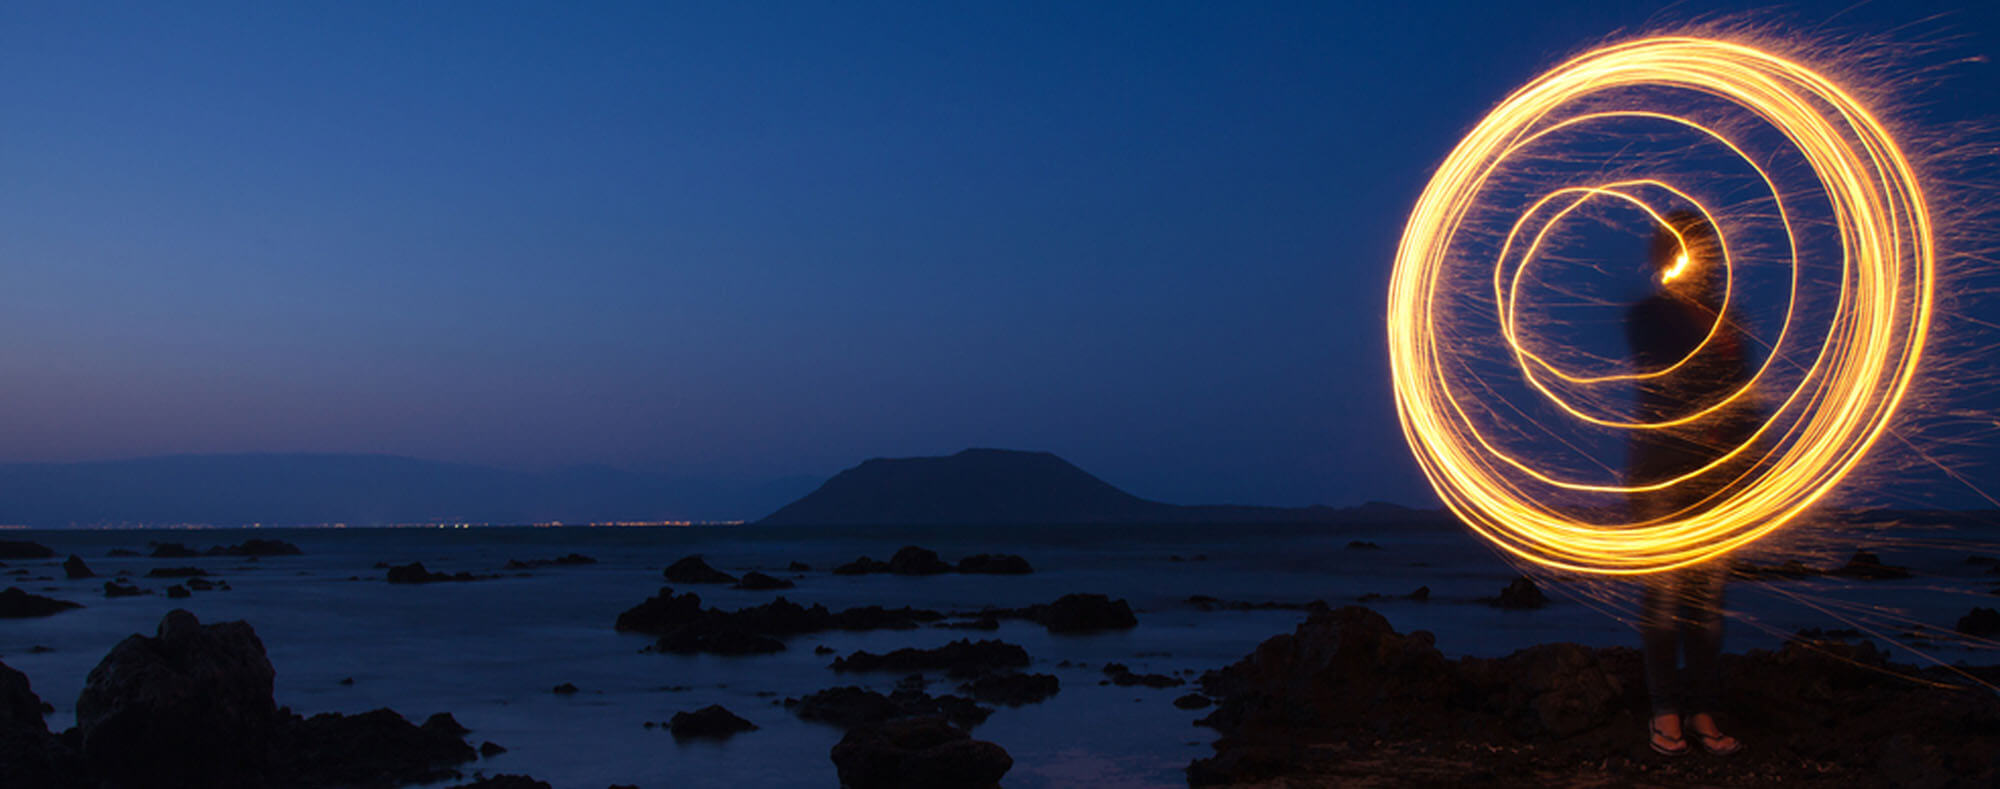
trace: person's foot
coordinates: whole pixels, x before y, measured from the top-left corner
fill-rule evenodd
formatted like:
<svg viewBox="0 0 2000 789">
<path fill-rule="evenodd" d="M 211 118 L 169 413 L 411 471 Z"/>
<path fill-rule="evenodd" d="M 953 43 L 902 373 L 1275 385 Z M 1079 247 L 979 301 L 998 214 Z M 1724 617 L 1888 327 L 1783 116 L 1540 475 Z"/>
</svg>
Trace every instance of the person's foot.
<svg viewBox="0 0 2000 789">
<path fill-rule="evenodd" d="M 1651 722 L 1649 746 L 1655 751 L 1665 756 L 1675 757 L 1686 755 L 1691 748 L 1685 740 L 1679 713 L 1666 713 L 1654 717 Z"/>
<path fill-rule="evenodd" d="M 1740 751 L 1743 747 L 1739 740 L 1721 732 L 1713 717 L 1706 713 L 1700 713 L 1691 717 L 1689 724 L 1704 750 L 1713 755 L 1726 756 Z"/>
</svg>

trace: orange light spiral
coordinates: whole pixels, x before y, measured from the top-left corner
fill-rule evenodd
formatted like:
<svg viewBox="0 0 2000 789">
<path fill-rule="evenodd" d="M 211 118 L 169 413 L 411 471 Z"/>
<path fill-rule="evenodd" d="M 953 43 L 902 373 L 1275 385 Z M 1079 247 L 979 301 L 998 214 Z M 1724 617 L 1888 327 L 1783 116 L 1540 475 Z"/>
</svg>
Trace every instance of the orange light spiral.
<svg viewBox="0 0 2000 789">
<path fill-rule="evenodd" d="M 1741 43 L 1669 35 L 1608 45 L 1567 61 L 1508 96 L 1464 137 L 1440 166 L 1410 214 L 1391 275 L 1387 321 L 1392 378 L 1403 434 L 1436 492 L 1470 528 L 1509 553 L 1551 568 L 1601 574 L 1640 574 L 1674 569 L 1712 559 L 1779 530 L 1836 487 L 1884 433 L 1917 372 L 1933 307 L 1934 239 L 1927 204 L 1911 164 L 1885 126 L 1842 85 L 1792 60 Z M 1562 370 L 1522 343 L 1514 315 L 1525 270 L 1552 221 L 1531 237 L 1522 231 L 1539 211 L 1566 213 L 1592 198 L 1612 198 L 1636 205 L 1665 225 L 1638 189 L 1668 190 L 1707 214 L 1708 208 L 1662 181 L 1638 177 L 1551 191 L 1529 207 L 1506 236 L 1502 258 L 1517 247 L 1529 250 L 1510 279 L 1497 264 L 1492 279 L 1501 337 L 1455 335 L 1441 302 L 1455 295 L 1443 274 L 1448 262 L 1469 255 L 1464 224 L 1495 171 L 1524 147 L 1557 130 L 1618 116 L 1673 122 L 1728 147 L 1770 185 L 1772 177 L 1717 128 L 1655 108 L 1607 111 L 1588 101 L 1606 91 L 1635 88 L 1688 90 L 1726 101 L 1769 125 L 1805 160 L 1837 226 L 1840 255 L 1803 256 L 1780 189 L 1770 188 L 1793 257 L 1792 301 L 1799 299 L 1798 273 L 1809 266 L 1839 282 L 1839 298 L 1824 336 L 1804 336 L 1789 305 L 1775 346 L 1811 342 L 1818 347 L 1794 388 L 1767 398 L 1777 405 L 1752 439 L 1718 454 L 1714 461 L 1688 474 L 1644 485 L 1594 483 L 1547 471 L 1484 433 L 1467 412 L 1470 387 L 1454 388 L 1446 346 L 1458 342 L 1503 342 L 1526 382 L 1570 418 L 1609 430 L 1659 430 L 1698 422 L 1768 381 L 1776 348 L 1743 387 L 1705 409 L 1652 422 L 1590 413 L 1560 396 L 1548 383 L 1584 384 L 1646 378 L 1668 371 L 1592 376 Z M 1732 460 L 1751 469 L 1702 506 L 1651 519 L 1582 514 L 1549 501 L 1563 491 L 1627 496 L 1672 488 Z M 1734 271 L 1726 240 L 1720 265 Z"/>
</svg>

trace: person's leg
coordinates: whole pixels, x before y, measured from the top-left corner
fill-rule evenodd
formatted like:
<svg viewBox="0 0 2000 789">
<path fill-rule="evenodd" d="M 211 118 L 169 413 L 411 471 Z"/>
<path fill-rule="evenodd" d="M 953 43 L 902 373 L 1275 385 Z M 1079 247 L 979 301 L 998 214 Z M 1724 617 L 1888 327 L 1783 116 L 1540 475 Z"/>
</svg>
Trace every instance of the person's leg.
<svg viewBox="0 0 2000 789">
<path fill-rule="evenodd" d="M 1728 574 L 1727 567 L 1718 561 L 1684 571 L 1683 589 L 1685 608 L 1680 623 L 1680 639 L 1686 654 L 1687 713 L 1686 727 L 1699 737 L 1705 749 L 1716 754 L 1732 753 L 1740 748 L 1740 742 L 1722 733 L 1713 716 L 1719 708 L 1722 693 L 1720 663 L 1723 629 L 1723 586 Z"/>
<path fill-rule="evenodd" d="M 1663 754 L 1676 755 L 1686 753 L 1689 747 L 1684 738 L 1678 696 L 1679 685 L 1677 672 L 1678 632 L 1675 621 L 1679 595 L 1674 572 L 1649 577 L 1643 581 L 1640 625 L 1646 684 L 1651 706 L 1650 737 L 1652 747 Z"/>
</svg>

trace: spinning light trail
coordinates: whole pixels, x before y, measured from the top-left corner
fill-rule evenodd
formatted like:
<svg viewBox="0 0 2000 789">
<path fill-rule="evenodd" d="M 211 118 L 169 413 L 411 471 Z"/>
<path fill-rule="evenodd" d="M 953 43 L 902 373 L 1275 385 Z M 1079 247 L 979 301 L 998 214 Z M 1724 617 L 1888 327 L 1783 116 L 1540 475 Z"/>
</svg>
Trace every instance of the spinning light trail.
<svg viewBox="0 0 2000 789">
<path fill-rule="evenodd" d="M 1565 62 L 1508 97 L 1460 141 L 1436 172 L 1411 213 L 1397 253 L 1387 313 L 1391 368 L 1402 430 L 1432 485 L 1465 524 L 1509 553 L 1551 568 L 1601 574 L 1640 574 L 1673 569 L 1712 559 L 1777 531 L 1835 488 L 1883 434 L 1918 370 L 1932 309 L 1934 245 L 1928 207 L 1911 165 L 1883 124 L 1843 86 L 1792 60 L 1743 44 L 1693 37 L 1657 37 L 1606 46 Z M 1480 255 L 1468 217 L 1510 158 L 1551 133 L 1621 118 L 1672 123 L 1727 147 L 1763 179 L 1791 249 L 1791 297 L 1774 348 L 1750 381 L 1704 409 L 1657 421 L 1591 414 L 1552 387 L 1638 380 L 1668 374 L 1701 350 L 1664 370 L 1593 376 L 1564 371 L 1525 345 L 1516 325 L 1522 277 L 1550 229 L 1584 202 L 1605 197 L 1638 206 L 1660 226 L 1673 229 L 1646 196 L 1665 190 L 1706 215 L 1710 209 L 1662 179 L 1628 178 L 1551 190 L 1525 209 L 1506 236 L 1491 276 L 1500 336 L 1468 336 L 1457 329 L 1449 302 L 1462 296 L 1446 269 Z M 1718 450 L 1715 460 L 1678 477 L 1644 484 L 1580 480 L 1538 467 L 1524 452 L 1504 447 L 1469 414 L 1476 387 L 1455 385 L 1454 343 L 1503 343 L 1524 381 L 1570 417 L 1599 428 L 1626 431 L 1685 429 L 1722 416 L 1718 411 L 1749 396 L 1774 406 L 1749 442 Z M 1786 199 L 1765 168 L 1715 126 L 1653 107 L 1606 109 L 1605 94 L 1619 90 L 1688 91 L 1727 102 L 1776 132 L 1807 164 L 1837 227 L 1838 253 L 1803 254 Z M 1635 519 L 1616 507 L 1580 508 L 1558 503 L 1567 495 L 1627 496 L 1670 490 L 1708 491 L 1700 503 L 1651 519 Z M 1838 279 L 1838 299 L 1823 334 L 1795 325 L 1803 271 Z M 1811 362 L 1789 391 L 1775 391 L 1769 369 L 1782 350 L 1803 342 Z M 1728 319 L 1736 262 L 1720 237 L 1725 297 L 1717 325 Z M 1686 240 L 1667 277 L 1679 276 L 1688 265 Z M 1510 254 L 1521 260 L 1511 279 L 1503 274 Z M 1538 234 L 1523 234 L 1535 220 L 1545 223 Z"/>
</svg>

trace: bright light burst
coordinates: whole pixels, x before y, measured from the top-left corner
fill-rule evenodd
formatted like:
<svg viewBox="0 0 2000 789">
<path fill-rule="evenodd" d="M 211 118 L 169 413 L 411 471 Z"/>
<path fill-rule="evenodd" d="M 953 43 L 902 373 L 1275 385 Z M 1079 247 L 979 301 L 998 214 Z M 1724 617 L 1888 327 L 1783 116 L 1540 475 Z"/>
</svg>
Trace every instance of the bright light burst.
<svg viewBox="0 0 2000 789">
<path fill-rule="evenodd" d="M 1397 253 L 1387 314 L 1391 367 L 1402 429 L 1425 473 L 1446 504 L 1471 528 L 1510 553 L 1545 566 L 1588 573 L 1629 575 L 1663 571 L 1709 560 L 1773 533 L 1835 488 L 1883 434 L 1917 371 L 1931 317 L 1934 262 L 1933 227 L 1912 167 L 1887 129 L 1848 89 L 1798 62 L 1741 43 L 1670 35 L 1610 45 L 1571 59 L 1516 91 L 1473 128 L 1443 162 L 1412 211 Z M 1468 227 L 1468 218 L 1511 157 L 1555 132 L 1621 119 L 1671 123 L 1728 148 L 1763 180 L 1789 248 L 1792 283 L 1784 320 L 1771 352 L 1749 382 L 1706 408 L 1658 421 L 1594 414 L 1562 396 L 1556 387 L 1633 381 L 1672 370 L 1588 376 L 1563 370 L 1526 345 L 1516 327 L 1523 275 L 1554 224 L 1587 201 L 1604 197 L 1639 207 L 1660 227 L 1672 228 L 1648 197 L 1667 193 L 1715 221 L 1708 207 L 1664 179 L 1634 177 L 1550 189 L 1520 212 L 1492 268 L 1497 330 L 1471 337 L 1447 302 L 1462 295 L 1445 269 L 1470 257 L 1493 261 L 1472 242 L 1485 228 Z M 1590 478 L 1540 467 L 1531 453 L 1497 440 L 1472 415 L 1480 388 L 1460 383 L 1454 343 L 1503 343 L 1524 381 L 1567 417 L 1605 430 L 1636 431 L 1696 426 L 1739 398 L 1758 397 L 1770 415 L 1748 442 L 1719 450 L 1714 462 L 1673 478 L 1642 484 Z M 1722 126 L 1661 107 L 1610 106 L 1606 93 L 1631 90 L 1690 91 L 1735 106 L 1775 131 L 1806 164 L 1839 238 L 1827 255 L 1802 252 L 1787 195 Z M 1690 507 L 1651 519 L 1634 519 L 1618 507 L 1576 507 L 1557 503 L 1566 495 L 1629 496 L 1682 486 L 1721 491 Z M 1795 326 L 1802 274 L 1809 271 L 1839 283 L 1823 333 Z M 1796 382 L 1779 391 L 1770 367 L 1788 347 L 1805 349 Z M 1720 239 L 1724 299 L 1717 325 L 1728 318 L 1736 263 L 1726 239 Z M 1673 280 L 1688 269 L 1686 244 L 1661 281 Z M 1523 235 L 1532 220 L 1544 223 L 1539 233 Z M 1521 260 L 1510 278 L 1503 272 L 1512 257 Z"/>
</svg>

